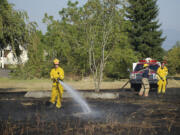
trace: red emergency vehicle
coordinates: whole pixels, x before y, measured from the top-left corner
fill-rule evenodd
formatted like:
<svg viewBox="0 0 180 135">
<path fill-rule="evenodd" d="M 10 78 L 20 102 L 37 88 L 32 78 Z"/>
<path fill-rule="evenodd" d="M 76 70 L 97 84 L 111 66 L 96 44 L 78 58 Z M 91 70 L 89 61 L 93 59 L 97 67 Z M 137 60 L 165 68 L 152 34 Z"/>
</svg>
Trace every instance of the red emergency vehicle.
<svg viewBox="0 0 180 135">
<path fill-rule="evenodd" d="M 138 62 L 134 63 L 133 64 L 133 70 L 130 74 L 130 78 L 131 88 L 132 88 L 137 91 L 141 89 L 142 85 L 142 76 L 143 70 L 141 73 L 141 71 L 143 68 L 144 64 L 148 64 L 149 66 L 151 75 L 149 75 L 149 78 L 148 78 L 150 86 L 150 89 L 155 88 L 157 88 L 157 84 L 158 78 L 157 80 L 156 72 L 159 67 L 162 64 L 159 61 L 151 59 L 152 58 L 147 58 L 143 60 L 139 60 Z"/>
</svg>

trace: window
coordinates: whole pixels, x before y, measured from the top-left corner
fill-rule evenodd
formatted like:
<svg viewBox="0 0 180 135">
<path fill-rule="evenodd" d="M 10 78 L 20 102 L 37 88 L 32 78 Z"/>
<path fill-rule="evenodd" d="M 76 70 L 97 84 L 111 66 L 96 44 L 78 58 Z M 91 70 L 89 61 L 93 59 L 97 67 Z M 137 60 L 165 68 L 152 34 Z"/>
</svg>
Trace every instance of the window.
<svg viewBox="0 0 180 135">
<path fill-rule="evenodd" d="M 157 71 L 157 70 L 159 66 L 160 65 L 154 64 L 152 64 L 148 67 L 152 70 Z"/>
<path fill-rule="evenodd" d="M 139 71 L 143 69 L 143 65 L 145 64 L 137 64 L 136 68 L 135 66 L 135 71 Z"/>
<path fill-rule="evenodd" d="M 157 71 L 157 70 L 159 66 L 158 64 L 150 64 L 149 67 L 151 70 Z M 144 64 L 137 64 L 136 68 L 135 66 L 135 71 L 139 71 L 143 69 Z"/>
</svg>

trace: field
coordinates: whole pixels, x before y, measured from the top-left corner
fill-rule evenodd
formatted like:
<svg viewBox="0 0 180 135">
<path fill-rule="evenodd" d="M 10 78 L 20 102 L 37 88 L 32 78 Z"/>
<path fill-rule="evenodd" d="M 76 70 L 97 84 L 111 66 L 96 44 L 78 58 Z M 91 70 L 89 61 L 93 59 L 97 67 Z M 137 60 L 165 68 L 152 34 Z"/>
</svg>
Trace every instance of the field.
<svg viewBox="0 0 180 135">
<path fill-rule="evenodd" d="M 21 80 L 5 78 L 0 78 L 0 91 L 8 91 L 12 92 L 22 91 L 28 91 L 51 90 L 52 84 L 51 80 L 49 79 L 41 79 L 25 80 Z M 94 88 L 93 80 L 90 78 L 86 78 L 84 79 L 79 81 L 69 80 L 65 80 L 65 82 L 74 88 L 78 90 L 93 90 Z M 122 79 L 124 80 L 116 81 L 106 81 L 102 82 L 101 87 L 101 89 L 118 89 L 122 88 L 122 86 L 129 80 L 127 79 Z M 168 82 L 168 87 L 171 88 L 180 88 L 180 80 L 178 76 L 177 78 L 179 79 L 169 79 Z M 130 84 L 129 84 L 124 88 L 130 88 Z"/>
<path fill-rule="evenodd" d="M 26 91 L 45 90 L 51 90 L 51 82 L 48 80 L 14 80 L 6 78 L 1 78 L 0 81 L 0 132 L 1 135 L 161 135 L 159 134 L 168 135 L 180 135 L 180 88 L 179 79 L 175 80 L 173 79 L 169 80 L 168 88 L 166 94 L 167 95 L 157 95 L 156 92 L 151 91 L 148 98 L 138 96 L 136 91 L 130 90 L 129 85 L 124 89 L 119 89 L 125 84 L 127 80 L 111 82 L 103 82 L 103 89 L 107 89 L 107 92 L 112 89 L 119 93 L 119 98 L 114 100 L 86 99 L 93 112 L 88 114 L 83 113 L 81 107 L 71 99 L 63 99 L 63 107 L 59 110 L 55 108 L 48 108 L 48 98 L 35 99 L 33 98 L 25 98 L 24 95 Z M 66 81 L 66 82 L 77 89 L 86 90 L 93 89 L 92 80 L 72 81 Z"/>
</svg>

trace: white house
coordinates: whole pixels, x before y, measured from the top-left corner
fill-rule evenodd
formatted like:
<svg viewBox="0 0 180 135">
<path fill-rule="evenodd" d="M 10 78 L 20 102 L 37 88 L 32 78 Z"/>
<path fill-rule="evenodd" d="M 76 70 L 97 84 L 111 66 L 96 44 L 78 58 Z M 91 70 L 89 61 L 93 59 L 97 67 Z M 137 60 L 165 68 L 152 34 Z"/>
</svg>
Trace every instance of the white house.
<svg viewBox="0 0 180 135">
<path fill-rule="evenodd" d="M 8 64 L 12 65 L 23 64 L 27 62 L 28 60 L 28 53 L 26 49 L 20 45 L 19 47 L 22 52 L 22 53 L 19 58 L 20 60 L 19 62 L 16 57 L 14 55 L 12 50 L 10 46 L 7 46 L 5 49 L 1 50 L 0 51 L 0 67 L 3 68 L 4 68 L 4 65 L 10 65 Z"/>
</svg>

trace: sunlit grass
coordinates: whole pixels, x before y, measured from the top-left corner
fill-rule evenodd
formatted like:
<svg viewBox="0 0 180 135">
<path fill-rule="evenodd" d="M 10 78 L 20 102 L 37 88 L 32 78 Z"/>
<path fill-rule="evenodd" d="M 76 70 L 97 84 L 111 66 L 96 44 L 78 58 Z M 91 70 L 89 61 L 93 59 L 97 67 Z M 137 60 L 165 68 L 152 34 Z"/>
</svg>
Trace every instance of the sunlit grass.
<svg viewBox="0 0 180 135">
<path fill-rule="evenodd" d="M 16 91 L 24 91 L 47 90 L 51 90 L 52 85 L 52 81 L 51 80 L 47 78 L 48 79 L 30 79 L 32 80 L 16 79 L 12 78 L 0 77 L 0 88 L 4 88 L 2 89 L 8 88 L 12 88 Z M 94 90 L 94 83 L 92 78 L 86 77 L 88 78 L 84 78 L 81 80 L 77 80 L 79 81 L 72 79 L 68 78 L 68 79 L 65 78 L 64 82 L 68 84 L 72 87 L 79 90 Z M 104 81 L 101 84 L 101 89 L 121 89 L 124 84 L 128 81 L 128 79 L 124 79 L 122 80 Z M 168 79 L 168 83 L 167 88 L 180 88 L 180 80 Z M 124 88 L 130 88 L 130 84 L 129 84 Z"/>
</svg>

